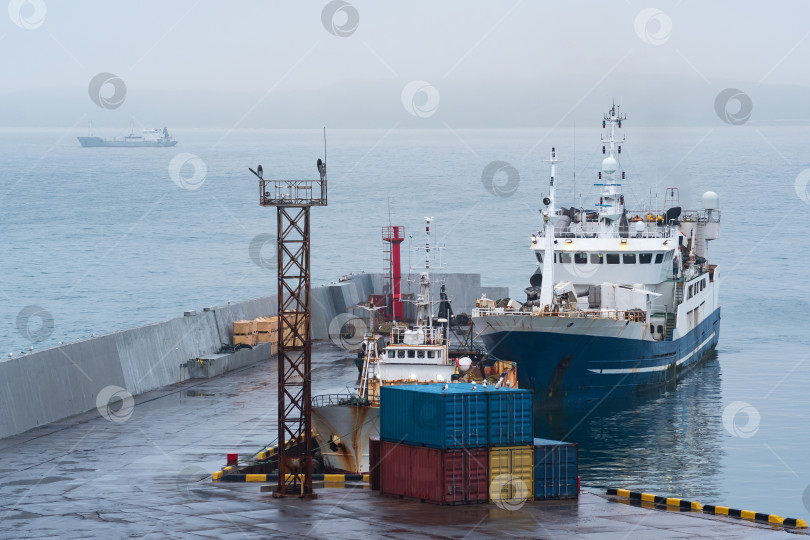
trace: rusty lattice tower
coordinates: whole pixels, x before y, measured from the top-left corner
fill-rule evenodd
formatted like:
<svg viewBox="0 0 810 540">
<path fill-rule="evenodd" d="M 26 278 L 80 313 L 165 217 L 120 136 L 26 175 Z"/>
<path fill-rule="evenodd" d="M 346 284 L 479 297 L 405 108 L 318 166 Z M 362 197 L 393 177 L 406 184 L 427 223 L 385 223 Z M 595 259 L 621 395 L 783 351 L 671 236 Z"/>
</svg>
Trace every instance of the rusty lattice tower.
<svg viewBox="0 0 810 540">
<path fill-rule="evenodd" d="M 312 489 L 311 357 L 310 222 L 310 207 L 327 205 L 326 161 L 317 160 L 320 180 L 264 180 L 262 166 L 253 172 L 260 179 L 260 205 L 277 207 L 277 261 L 279 330 L 278 363 L 278 483 L 276 496 L 293 495 L 314 496 Z"/>
</svg>

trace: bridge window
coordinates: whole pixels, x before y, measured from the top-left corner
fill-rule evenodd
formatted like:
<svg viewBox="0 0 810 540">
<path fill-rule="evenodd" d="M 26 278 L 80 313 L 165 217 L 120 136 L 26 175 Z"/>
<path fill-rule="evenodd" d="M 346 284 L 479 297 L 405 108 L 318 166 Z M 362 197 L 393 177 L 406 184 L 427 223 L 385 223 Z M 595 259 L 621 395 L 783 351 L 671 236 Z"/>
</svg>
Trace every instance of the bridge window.
<svg viewBox="0 0 810 540">
<path fill-rule="evenodd" d="M 425 358 L 425 352 L 421 350 L 417 351 L 417 358 Z"/>
<path fill-rule="evenodd" d="M 539 251 L 536 251 L 536 256 L 539 263 L 542 263 L 543 261 L 543 252 Z"/>
<path fill-rule="evenodd" d="M 636 254 L 634 253 L 623 253 L 623 264 L 635 264 L 636 262 Z"/>
<path fill-rule="evenodd" d="M 604 258 L 603 254 L 599 253 L 591 253 L 590 256 L 590 263 L 593 264 L 601 264 L 604 262 Z"/>
<path fill-rule="evenodd" d="M 663 253 L 657 253 L 655 259 L 655 264 L 661 264 L 663 260 Z"/>
<path fill-rule="evenodd" d="M 574 254 L 574 262 L 577 264 L 586 264 L 588 260 L 588 256 L 587 253 L 586 253 L 579 252 Z"/>
<path fill-rule="evenodd" d="M 404 350 L 400 350 L 398 351 L 397 352 L 397 357 L 400 358 L 405 358 L 405 352 Z"/>
<path fill-rule="evenodd" d="M 392 350 L 389 350 L 388 353 L 388 358 L 395 358 L 396 354 L 396 351 Z"/>
<path fill-rule="evenodd" d="M 652 253 L 640 253 L 639 256 L 639 263 L 642 264 L 650 264 L 652 261 Z"/>
<path fill-rule="evenodd" d="M 570 264 L 572 258 L 570 253 L 564 252 L 559 254 L 559 262 L 563 264 Z"/>
<path fill-rule="evenodd" d="M 620 259 L 619 254 L 615 253 L 607 253 L 606 256 L 607 264 L 619 264 Z"/>
<path fill-rule="evenodd" d="M 408 358 L 415 358 L 415 351 L 413 350 L 408 350 Z"/>
<path fill-rule="evenodd" d="M 431 359 L 435 357 L 434 351 L 430 350 L 428 351 L 427 352 L 427 357 Z"/>
</svg>

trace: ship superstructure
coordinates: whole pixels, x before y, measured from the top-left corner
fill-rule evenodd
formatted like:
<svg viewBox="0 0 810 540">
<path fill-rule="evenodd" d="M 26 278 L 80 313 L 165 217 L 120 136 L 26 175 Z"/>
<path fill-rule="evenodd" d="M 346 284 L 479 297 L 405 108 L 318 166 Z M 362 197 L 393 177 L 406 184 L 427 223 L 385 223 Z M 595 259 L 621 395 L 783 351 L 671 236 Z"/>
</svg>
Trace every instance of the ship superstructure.
<svg viewBox="0 0 810 540">
<path fill-rule="evenodd" d="M 548 161 L 551 169 L 548 195 L 543 198 L 542 229 L 531 235 L 531 248 L 537 261 L 537 269 L 531 277 L 525 304 L 516 308 L 496 308 L 484 298 L 472 314 L 476 332 L 480 333 L 489 353 L 498 358 L 517 362 L 519 386 L 534 388 L 538 400 L 548 403 L 587 401 L 625 394 L 639 388 L 675 378 L 683 369 L 701 360 L 714 348 L 719 337 L 719 266 L 709 263 L 708 242 L 719 237 L 720 214 L 717 194 L 710 191 L 703 194 L 701 210 L 681 210 L 677 188 L 668 188 L 663 207 L 636 211 L 627 206 L 622 184 L 626 177 L 619 160 L 625 140 L 617 135 L 626 118 L 615 104 L 602 120 L 606 134 L 600 139 L 604 156 L 595 186 L 599 188 L 599 200 L 592 209 L 559 206 L 556 199 L 558 153 L 553 148 Z"/>
<path fill-rule="evenodd" d="M 349 472 L 368 472 L 368 440 L 370 436 L 379 436 L 379 394 L 381 386 L 450 382 L 456 370 L 455 362 L 450 359 L 445 321 L 434 318 L 433 307 L 436 303 L 431 296 L 431 265 L 430 218 L 426 218 L 425 265 L 419 275 L 420 292 L 415 301 L 417 312 L 416 323 L 410 326 L 393 321 L 388 343 L 381 351 L 378 346 L 379 336 L 374 334 L 373 312 L 375 308 L 369 308 L 370 317 L 363 343 L 364 358 L 356 394 L 314 396 L 313 401 L 313 424 L 318 434 L 323 463 L 328 469 Z"/>
</svg>

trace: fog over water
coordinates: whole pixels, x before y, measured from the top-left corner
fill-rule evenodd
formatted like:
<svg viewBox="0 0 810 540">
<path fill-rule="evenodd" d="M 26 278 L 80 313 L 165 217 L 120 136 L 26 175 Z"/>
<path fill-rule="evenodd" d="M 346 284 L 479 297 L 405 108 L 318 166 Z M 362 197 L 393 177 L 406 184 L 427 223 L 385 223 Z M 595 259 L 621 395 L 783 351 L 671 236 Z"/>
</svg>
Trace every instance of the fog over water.
<svg viewBox="0 0 810 540">
<path fill-rule="evenodd" d="M 246 169 L 262 163 L 267 177 L 316 177 L 315 160 L 323 155 L 323 126 L 328 136 L 329 207 L 313 209 L 312 266 L 314 287 L 351 272 L 383 270 L 380 226 L 399 223 L 421 243 L 422 216 L 433 216 L 434 239 L 445 244 L 447 271 L 481 273 L 483 285 L 505 285 L 520 301 L 535 264 L 528 238 L 540 225 L 538 210 L 548 180 L 546 157 L 554 145 L 561 159 L 557 196 L 567 205 L 593 206 L 599 196 L 594 184 L 601 160 L 601 119 L 614 100 L 628 116 L 620 132 L 628 137 L 620 159 L 629 206 L 661 206 L 664 187 L 679 187 L 682 207 L 697 208 L 706 189 L 720 194 L 721 238 L 710 244 L 710 263 L 720 264 L 722 318 L 718 355 L 676 386 L 625 404 L 535 418 L 541 435 L 579 440 L 583 485 L 629 487 L 788 516 L 810 518 L 807 397 L 810 295 L 807 214 L 810 209 L 810 74 L 809 3 L 685 2 L 654 8 L 641 2 L 527 2 L 474 4 L 463 2 L 259 2 L 232 4 L 198 1 L 119 3 L 12 0 L 0 25 L 0 353 L 4 357 L 179 316 L 183 311 L 275 293 L 275 269 L 258 266 L 250 245 L 260 234 L 275 233 L 275 212 L 258 206 L 256 180 Z M 168 128 L 179 144 L 172 148 L 80 148 L 76 136 L 121 137 L 131 126 Z M 482 173 L 495 160 L 513 165 L 520 180 L 511 188 L 502 174 L 487 189 Z"/>
</svg>

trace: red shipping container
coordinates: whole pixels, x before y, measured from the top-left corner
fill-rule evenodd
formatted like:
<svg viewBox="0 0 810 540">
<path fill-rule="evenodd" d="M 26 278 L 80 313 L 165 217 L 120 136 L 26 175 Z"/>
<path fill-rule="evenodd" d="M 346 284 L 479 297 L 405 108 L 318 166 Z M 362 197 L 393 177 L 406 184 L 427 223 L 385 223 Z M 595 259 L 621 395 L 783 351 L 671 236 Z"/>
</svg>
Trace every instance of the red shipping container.
<svg viewBox="0 0 810 540">
<path fill-rule="evenodd" d="M 381 467 L 382 463 L 380 454 L 381 448 L 380 443 L 380 439 L 376 437 L 370 437 L 369 442 L 369 475 L 370 489 L 375 490 L 380 490 L 381 472 Z"/>
<path fill-rule="evenodd" d="M 380 456 L 385 465 L 381 469 L 381 478 L 380 491 L 384 494 L 401 496 L 439 504 L 459 504 L 482 503 L 489 501 L 487 474 L 488 470 L 488 454 L 486 448 L 441 450 L 434 448 L 413 446 L 400 443 L 381 441 L 380 446 Z"/>
</svg>

